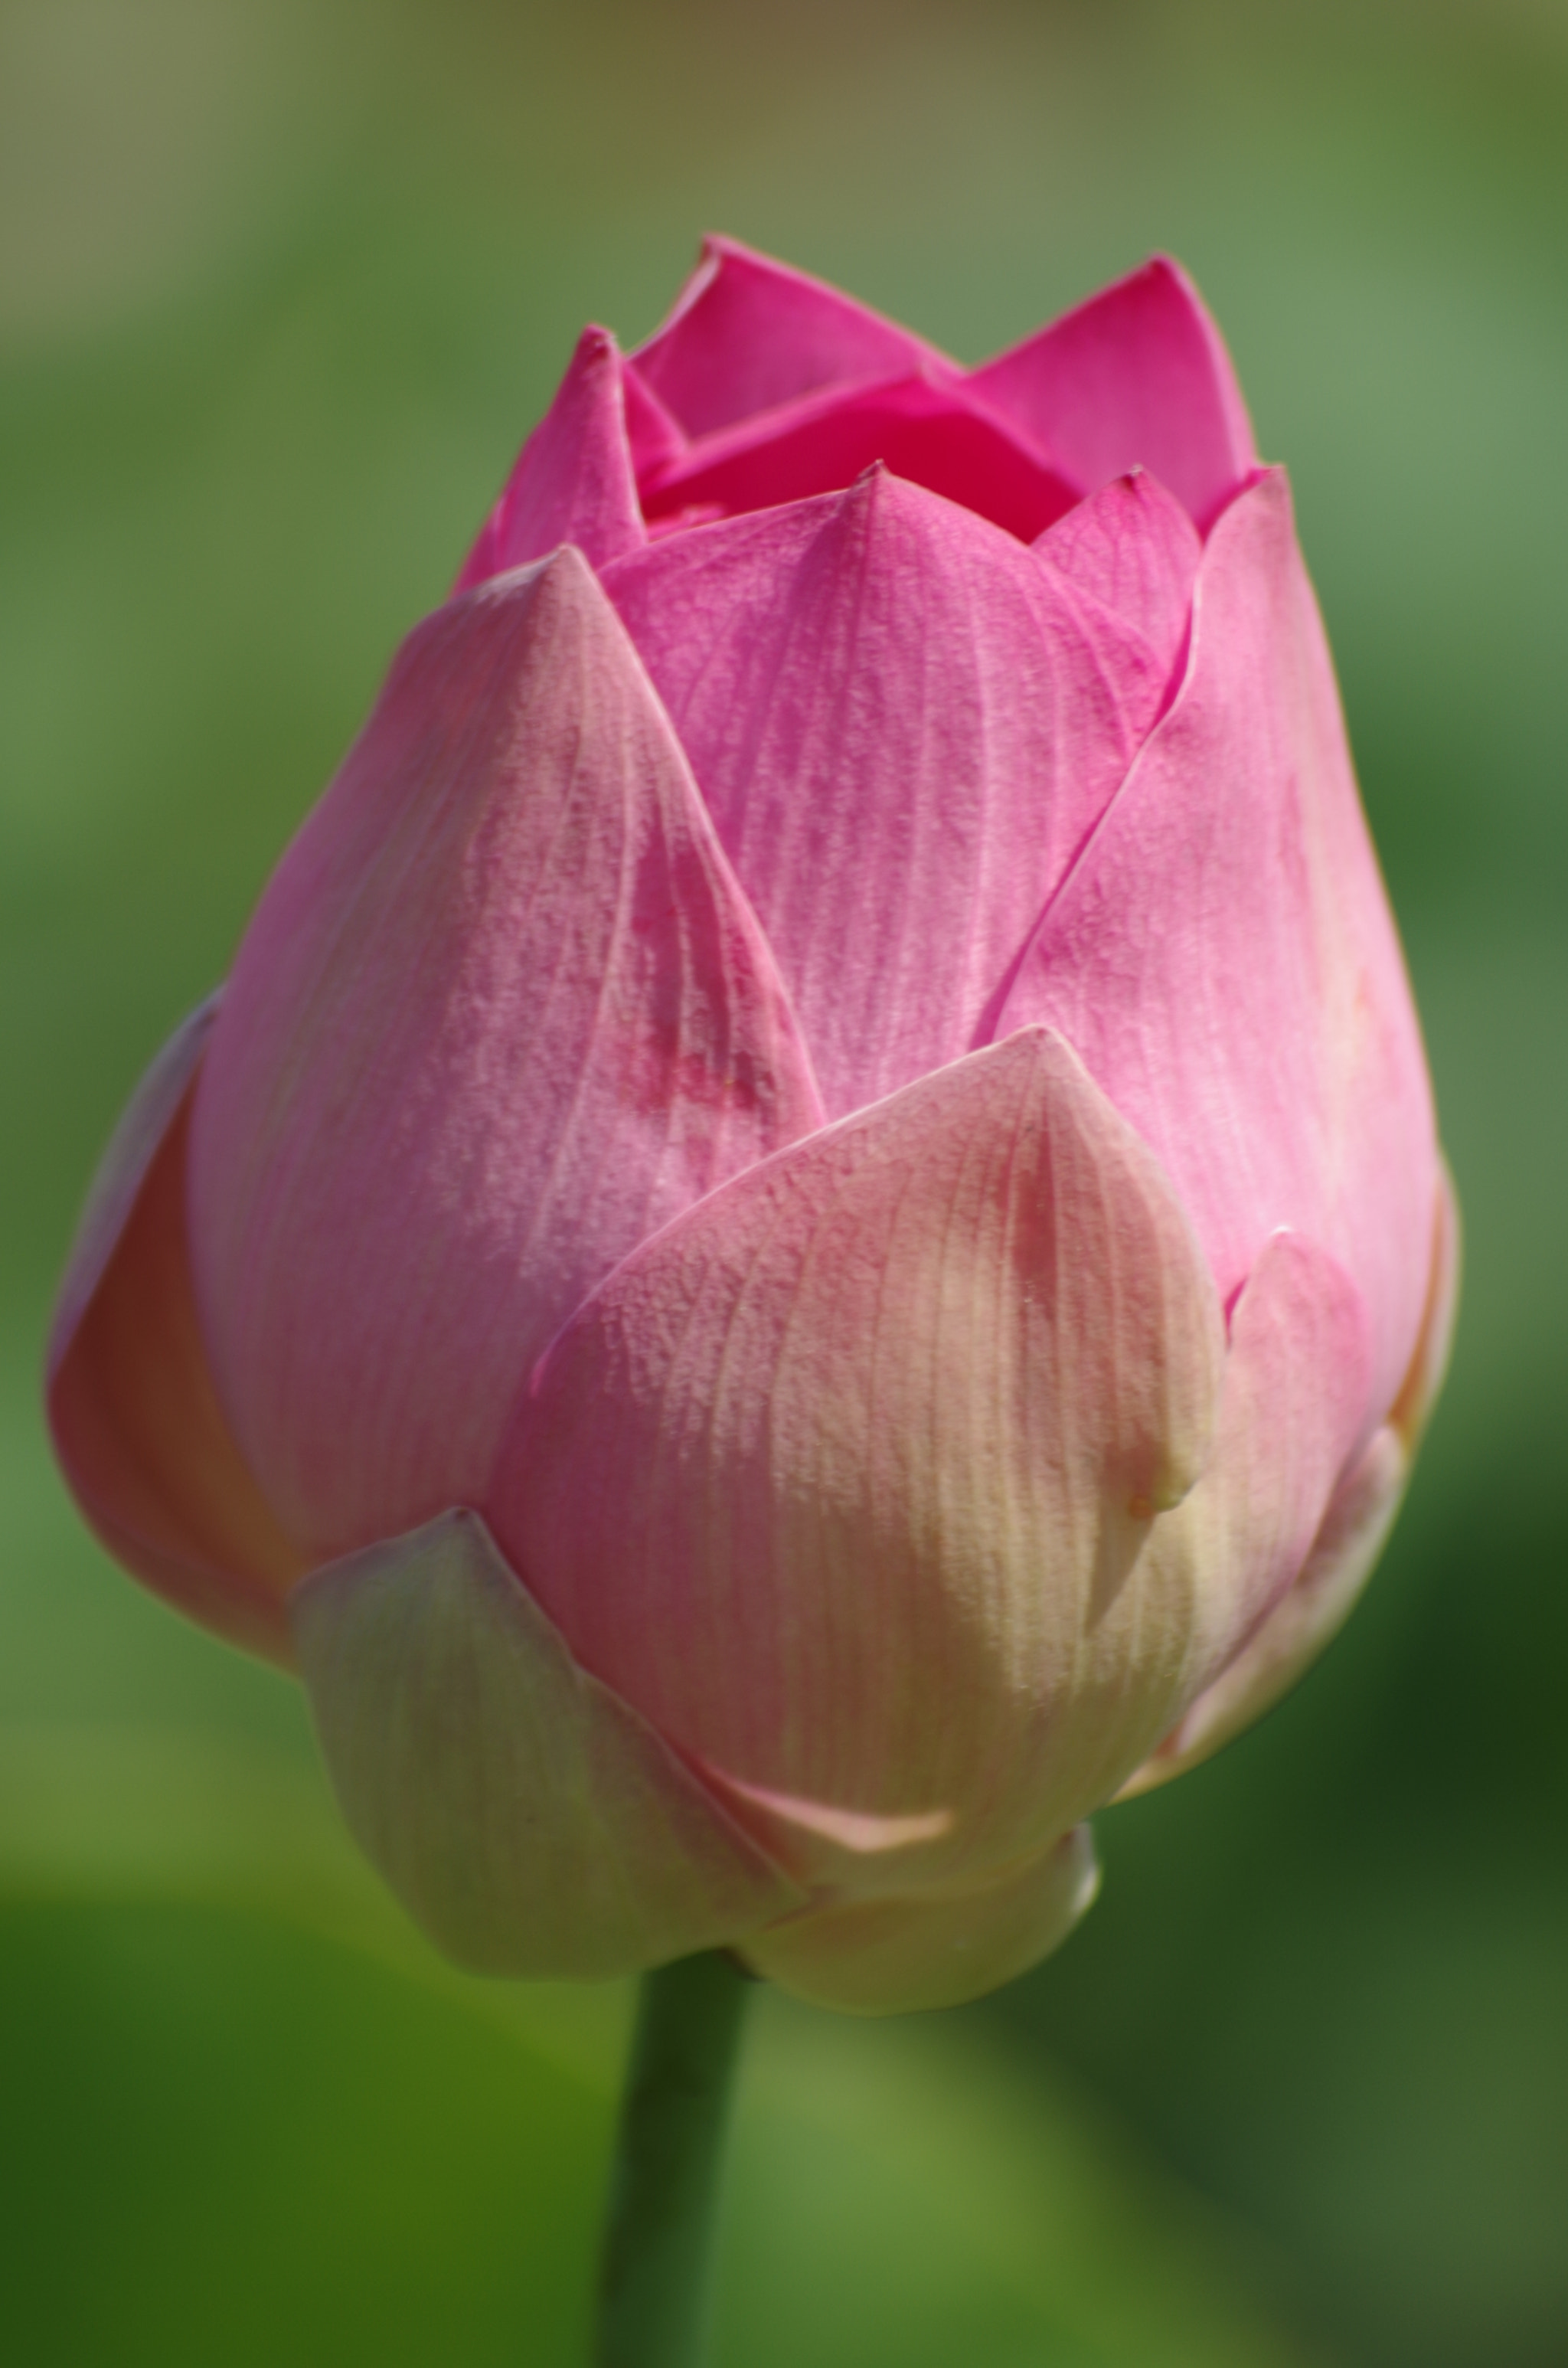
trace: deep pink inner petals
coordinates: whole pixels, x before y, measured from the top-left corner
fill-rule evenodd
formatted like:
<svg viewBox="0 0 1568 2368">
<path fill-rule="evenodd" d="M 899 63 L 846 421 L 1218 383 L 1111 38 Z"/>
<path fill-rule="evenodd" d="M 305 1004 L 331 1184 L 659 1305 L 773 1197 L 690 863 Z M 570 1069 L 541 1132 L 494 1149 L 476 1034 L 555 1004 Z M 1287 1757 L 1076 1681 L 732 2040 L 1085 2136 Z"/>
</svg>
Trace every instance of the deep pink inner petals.
<svg viewBox="0 0 1568 2368">
<path fill-rule="evenodd" d="M 606 569 L 603 578 L 671 716 L 727 853 L 764 928 L 801 1019 L 829 1114 L 851 1110 L 986 1041 L 985 1020 L 1051 891 L 1113 793 L 1158 711 L 1166 672 L 1141 635 L 991 523 L 880 470 L 846 491 L 671 536 Z"/>
<path fill-rule="evenodd" d="M 667 409 L 660 403 L 632 362 L 621 362 L 621 386 L 627 438 L 635 471 L 640 478 L 677 460 L 686 450 L 687 438 Z"/>
<path fill-rule="evenodd" d="M 1250 422 L 1222 341 L 1191 282 L 1169 258 L 1159 256 L 972 373 L 969 385 L 987 404 L 1050 448 L 1089 491 L 1138 464 L 1150 468 L 1205 530 L 1256 464 Z"/>
<path fill-rule="evenodd" d="M 897 375 L 924 367 L 954 368 L 916 336 L 826 284 L 726 238 L 710 237 L 701 258 L 666 322 L 631 358 L 642 381 L 687 436 L 704 436 L 819 389 Z"/>
<path fill-rule="evenodd" d="M 695 441 L 682 456 L 642 476 L 640 486 L 643 513 L 652 527 L 672 514 L 696 508 L 709 514 L 733 515 L 845 489 L 874 462 L 984 518 L 1023 541 L 1030 541 L 1076 505 L 1082 489 L 1017 430 L 993 416 L 961 391 L 917 375 L 806 398 L 741 427 Z"/>
</svg>

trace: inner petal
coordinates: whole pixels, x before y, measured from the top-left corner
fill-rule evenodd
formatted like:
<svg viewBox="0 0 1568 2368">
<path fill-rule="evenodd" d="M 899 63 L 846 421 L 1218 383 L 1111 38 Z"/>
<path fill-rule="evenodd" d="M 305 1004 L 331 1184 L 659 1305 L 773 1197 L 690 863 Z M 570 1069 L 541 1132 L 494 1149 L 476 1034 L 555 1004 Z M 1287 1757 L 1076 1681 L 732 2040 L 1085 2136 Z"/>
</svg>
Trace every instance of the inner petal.
<svg viewBox="0 0 1568 2368">
<path fill-rule="evenodd" d="M 677 534 L 608 567 L 602 576 L 675 723 L 724 847 L 767 932 L 804 1027 L 830 1116 L 858 1108 L 984 1042 L 987 1020 L 1045 903 L 1123 777 L 1158 711 L 1166 672 L 1137 631 L 993 525 L 881 471 L 847 492 Z"/>
<path fill-rule="evenodd" d="M 725 237 L 710 237 L 695 271 L 665 324 L 632 357 L 641 378 L 687 436 L 702 436 L 821 388 L 895 374 L 926 365 L 950 371 L 955 367 L 913 334 L 824 283 Z"/>
<path fill-rule="evenodd" d="M 1027 436 L 960 389 L 919 374 L 811 396 L 736 428 L 699 439 L 678 459 L 644 477 L 640 487 L 644 515 L 651 524 L 674 512 L 707 507 L 724 516 L 771 507 L 847 487 L 869 467 L 881 461 L 892 472 L 989 519 L 1023 541 L 1031 541 L 1075 505 L 1083 488 Z"/>
</svg>

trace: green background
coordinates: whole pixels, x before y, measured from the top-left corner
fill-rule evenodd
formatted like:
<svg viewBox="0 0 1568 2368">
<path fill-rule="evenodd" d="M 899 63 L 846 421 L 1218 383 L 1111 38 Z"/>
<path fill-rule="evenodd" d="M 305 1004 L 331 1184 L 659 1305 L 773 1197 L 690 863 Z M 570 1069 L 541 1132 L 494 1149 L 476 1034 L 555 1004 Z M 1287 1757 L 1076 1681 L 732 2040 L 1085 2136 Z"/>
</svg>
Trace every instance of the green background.
<svg viewBox="0 0 1568 2368">
<path fill-rule="evenodd" d="M 721 2368 L 1557 2368 L 1568 2355 L 1568 1616 L 1563 1431 L 1568 580 L 1568 10 L 1547 1 L 912 5 L 361 0 L 13 0 L 0 11 L 0 637 L 3 1204 L 0 1242 L 0 2343 L 27 2368 L 573 2361 L 627 2003 L 621 1992 L 503 1992 L 448 1975 L 407 1932 L 338 1835 L 295 1691 L 180 1624 L 113 1572 L 78 1527 L 48 1463 L 34 1400 L 40 1336 L 80 1191 L 119 1100 L 173 1021 L 219 976 L 267 869 L 352 734 L 399 633 L 436 600 L 587 316 L 634 340 L 655 322 L 710 225 L 818 270 L 974 359 L 1164 245 L 1194 269 L 1231 339 L 1267 455 L 1290 461 L 1371 812 L 1421 999 L 1469 1239 L 1458 1364 L 1392 1550 L 1347 1635 L 1295 1698 L 1210 1767 L 1100 1821 L 1105 1895 L 1064 1952 L 995 1999 L 950 2017 L 858 2026 L 762 1999 L 744 2091 L 722 2311 Z"/>
</svg>

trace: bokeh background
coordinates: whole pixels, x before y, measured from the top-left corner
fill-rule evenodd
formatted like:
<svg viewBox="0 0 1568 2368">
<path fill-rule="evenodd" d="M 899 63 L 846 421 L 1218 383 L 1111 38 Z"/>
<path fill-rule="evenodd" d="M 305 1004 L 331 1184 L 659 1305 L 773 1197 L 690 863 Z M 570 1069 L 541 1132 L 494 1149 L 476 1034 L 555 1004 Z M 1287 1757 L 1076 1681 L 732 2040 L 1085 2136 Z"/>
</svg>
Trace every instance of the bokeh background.
<svg viewBox="0 0 1568 2368">
<path fill-rule="evenodd" d="M 1556 0 L 8 0 L 0 14 L 0 2341 L 29 2368 L 566 2364 L 575 2358 L 628 2000 L 619 1991 L 505 1992 L 444 1974 L 356 1864 L 333 1819 L 297 1693 L 170 1617 L 114 1573 L 76 1523 L 49 1465 L 34 1397 L 46 1308 L 85 1179 L 121 1098 L 171 1024 L 220 975 L 261 879 L 355 729 L 400 632 L 437 600 L 586 316 L 644 335 L 710 226 L 785 254 L 976 359 L 1162 245 L 1195 270 L 1231 340 L 1267 455 L 1290 461 L 1370 808 L 1415 972 L 1469 1228 L 1469 1281 L 1456 1368 L 1392 1550 L 1353 1627 L 1295 1698 L 1206 1770 L 1100 1820 L 1105 1896 L 1062 1955 L 981 2008 L 897 2025 L 850 2025 L 762 1998 L 744 2097 L 721 2309 L 722 2368 L 1559 2368 L 1568 2357 L 1568 1576 L 1563 1549 L 1568 806 L 1568 8 Z"/>
</svg>

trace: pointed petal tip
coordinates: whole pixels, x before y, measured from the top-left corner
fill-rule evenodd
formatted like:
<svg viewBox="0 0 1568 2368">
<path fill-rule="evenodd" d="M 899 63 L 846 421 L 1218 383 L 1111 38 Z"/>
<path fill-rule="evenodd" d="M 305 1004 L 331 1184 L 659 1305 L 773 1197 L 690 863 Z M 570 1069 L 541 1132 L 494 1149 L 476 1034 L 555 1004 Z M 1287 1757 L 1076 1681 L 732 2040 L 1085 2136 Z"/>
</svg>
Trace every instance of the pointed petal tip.
<svg viewBox="0 0 1568 2368">
<path fill-rule="evenodd" d="M 1202 529 L 1255 460 L 1250 421 L 1224 344 L 1188 277 L 1172 258 L 1156 256 L 972 373 L 971 380 L 989 400 L 1032 431 L 1091 491 L 1141 460 L 1176 493 Z"/>
<path fill-rule="evenodd" d="M 663 323 L 630 357 L 684 433 L 703 437 L 817 390 L 854 381 L 887 377 L 930 360 L 942 371 L 952 367 L 919 338 L 821 279 L 719 233 L 705 238 L 696 267 Z"/>
<path fill-rule="evenodd" d="M 1194 589 L 1202 555 L 1202 541 L 1186 509 L 1149 470 L 1140 465 L 1110 480 L 1036 540 L 1032 547 L 1040 559 L 1088 592 L 1142 635 L 1165 675 L 1168 697 L 1175 693 L 1178 664 L 1188 639 Z"/>
<path fill-rule="evenodd" d="M 1178 258 L 1162 248 L 1152 251 L 1142 265 L 1126 277 L 1135 279 L 1142 274 L 1154 275 L 1174 282 L 1194 303 L 1201 303 L 1193 277 Z"/>
<path fill-rule="evenodd" d="M 581 333 L 550 408 L 528 438 L 456 581 L 459 592 L 570 541 L 580 543 L 594 564 L 601 564 L 647 541 L 637 490 L 619 347 L 610 332 L 592 324 Z"/>
</svg>

